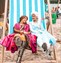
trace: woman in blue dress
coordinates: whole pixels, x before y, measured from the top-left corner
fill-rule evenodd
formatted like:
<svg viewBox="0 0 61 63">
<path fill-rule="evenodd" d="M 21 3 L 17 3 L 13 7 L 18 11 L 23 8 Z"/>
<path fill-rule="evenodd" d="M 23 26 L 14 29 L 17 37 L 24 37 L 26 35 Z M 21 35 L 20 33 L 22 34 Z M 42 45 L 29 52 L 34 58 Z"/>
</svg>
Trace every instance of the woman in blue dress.
<svg viewBox="0 0 61 63">
<path fill-rule="evenodd" d="M 33 12 L 32 15 L 32 20 L 33 18 L 32 22 L 28 23 L 30 24 L 30 28 L 32 33 L 37 36 L 37 43 L 40 48 L 45 46 L 43 46 L 44 43 L 47 47 L 47 49 L 50 49 L 50 45 L 55 45 L 56 44 L 56 40 L 46 29 L 42 30 L 41 25 L 41 19 L 39 19 L 39 17 L 37 16 L 39 16 L 37 12 Z"/>
</svg>

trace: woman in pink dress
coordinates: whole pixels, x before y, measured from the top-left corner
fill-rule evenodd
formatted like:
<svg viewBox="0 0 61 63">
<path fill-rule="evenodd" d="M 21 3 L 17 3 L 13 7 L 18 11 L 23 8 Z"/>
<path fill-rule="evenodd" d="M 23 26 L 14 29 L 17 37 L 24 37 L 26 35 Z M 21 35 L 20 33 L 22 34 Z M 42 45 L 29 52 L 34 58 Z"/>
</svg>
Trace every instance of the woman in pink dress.
<svg viewBox="0 0 61 63">
<path fill-rule="evenodd" d="M 20 36 L 21 38 L 21 34 L 23 37 L 24 33 L 27 37 L 28 40 L 29 38 L 29 45 L 32 51 L 32 53 L 36 53 L 37 52 L 37 48 L 36 41 L 37 37 L 36 36 L 31 34 L 29 25 L 27 23 L 28 17 L 26 16 L 21 16 L 20 19 L 19 23 L 16 23 L 14 27 L 14 33 L 6 36 L 1 42 L 1 46 L 2 45 L 6 47 L 6 50 L 11 51 L 13 54 L 16 50 L 17 51 L 18 48 L 17 47 L 15 43 L 14 38 L 16 36 Z"/>
<path fill-rule="evenodd" d="M 14 32 L 16 33 L 20 33 L 15 35 L 16 36 L 21 36 L 21 33 L 23 36 L 23 34 L 27 35 L 27 39 L 29 40 L 29 44 L 31 45 L 29 45 L 32 50 L 32 53 L 36 53 L 37 49 L 36 40 L 37 37 L 36 36 L 31 34 L 30 29 L 30 27 L 27 23 L 28 17 L 26 16 L 21 16 L 19 23 L 16 23 L 14 27 Z"/>
</svg>

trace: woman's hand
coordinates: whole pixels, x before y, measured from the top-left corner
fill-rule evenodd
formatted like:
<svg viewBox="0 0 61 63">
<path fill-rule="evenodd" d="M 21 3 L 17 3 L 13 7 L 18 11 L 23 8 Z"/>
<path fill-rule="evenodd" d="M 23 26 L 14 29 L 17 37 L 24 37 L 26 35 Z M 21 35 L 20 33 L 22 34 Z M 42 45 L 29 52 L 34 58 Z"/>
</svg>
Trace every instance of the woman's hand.
<svg viewBox="0 0 61 63">
<path fill-rule="evenodd" d="M 24 31 L 20 31 L 20 34 L 24 34 Z"/>
<path fill-rule="evenodd" d="M 24 30 L 24 34 L 30 34 L 32 32 L 25 32 Z"/>
</svg>

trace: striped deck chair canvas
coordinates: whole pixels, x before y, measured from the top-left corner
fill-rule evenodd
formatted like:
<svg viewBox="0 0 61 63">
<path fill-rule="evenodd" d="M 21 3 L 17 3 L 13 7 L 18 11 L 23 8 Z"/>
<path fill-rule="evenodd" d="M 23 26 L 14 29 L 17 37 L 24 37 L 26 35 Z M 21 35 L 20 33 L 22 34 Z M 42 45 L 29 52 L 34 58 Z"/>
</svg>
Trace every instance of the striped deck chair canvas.
<svg viewBox="0 0 61 63">
<path fill-rule="evenodd" d="M 18 22 L 20 17 L 23 15 L 29 16 L 28 17 L 28 21 L 32 21 L 31 13 L 34 11 L 37 11 L 39 13 L 40 17 L 41 18 L 45 18 L 45 5 L 44 0 L 10 0 L 9 5 L 10 6 L 9 13 L 9 34 L 13 33 L 13 28 L 14 24 Z M 42 21 L 41 24 L 43 29 L 46 29 L 46 25 L 45 21 Z"/>
</svg>

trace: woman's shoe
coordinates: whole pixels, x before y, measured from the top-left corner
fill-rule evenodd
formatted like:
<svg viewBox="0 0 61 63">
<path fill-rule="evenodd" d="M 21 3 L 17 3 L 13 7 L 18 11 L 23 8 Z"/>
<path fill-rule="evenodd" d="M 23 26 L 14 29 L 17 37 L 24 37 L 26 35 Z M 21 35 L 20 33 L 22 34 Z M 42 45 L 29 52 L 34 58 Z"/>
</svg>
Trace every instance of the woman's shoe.
<svg viewBox="0 0 61 63">
<path fill-rule="evenodd" d="M 45 43 L 43 43 L 42 48 L 45 50 L 43 51 L 47 51 L 47 44 Z"/>
</svg>

